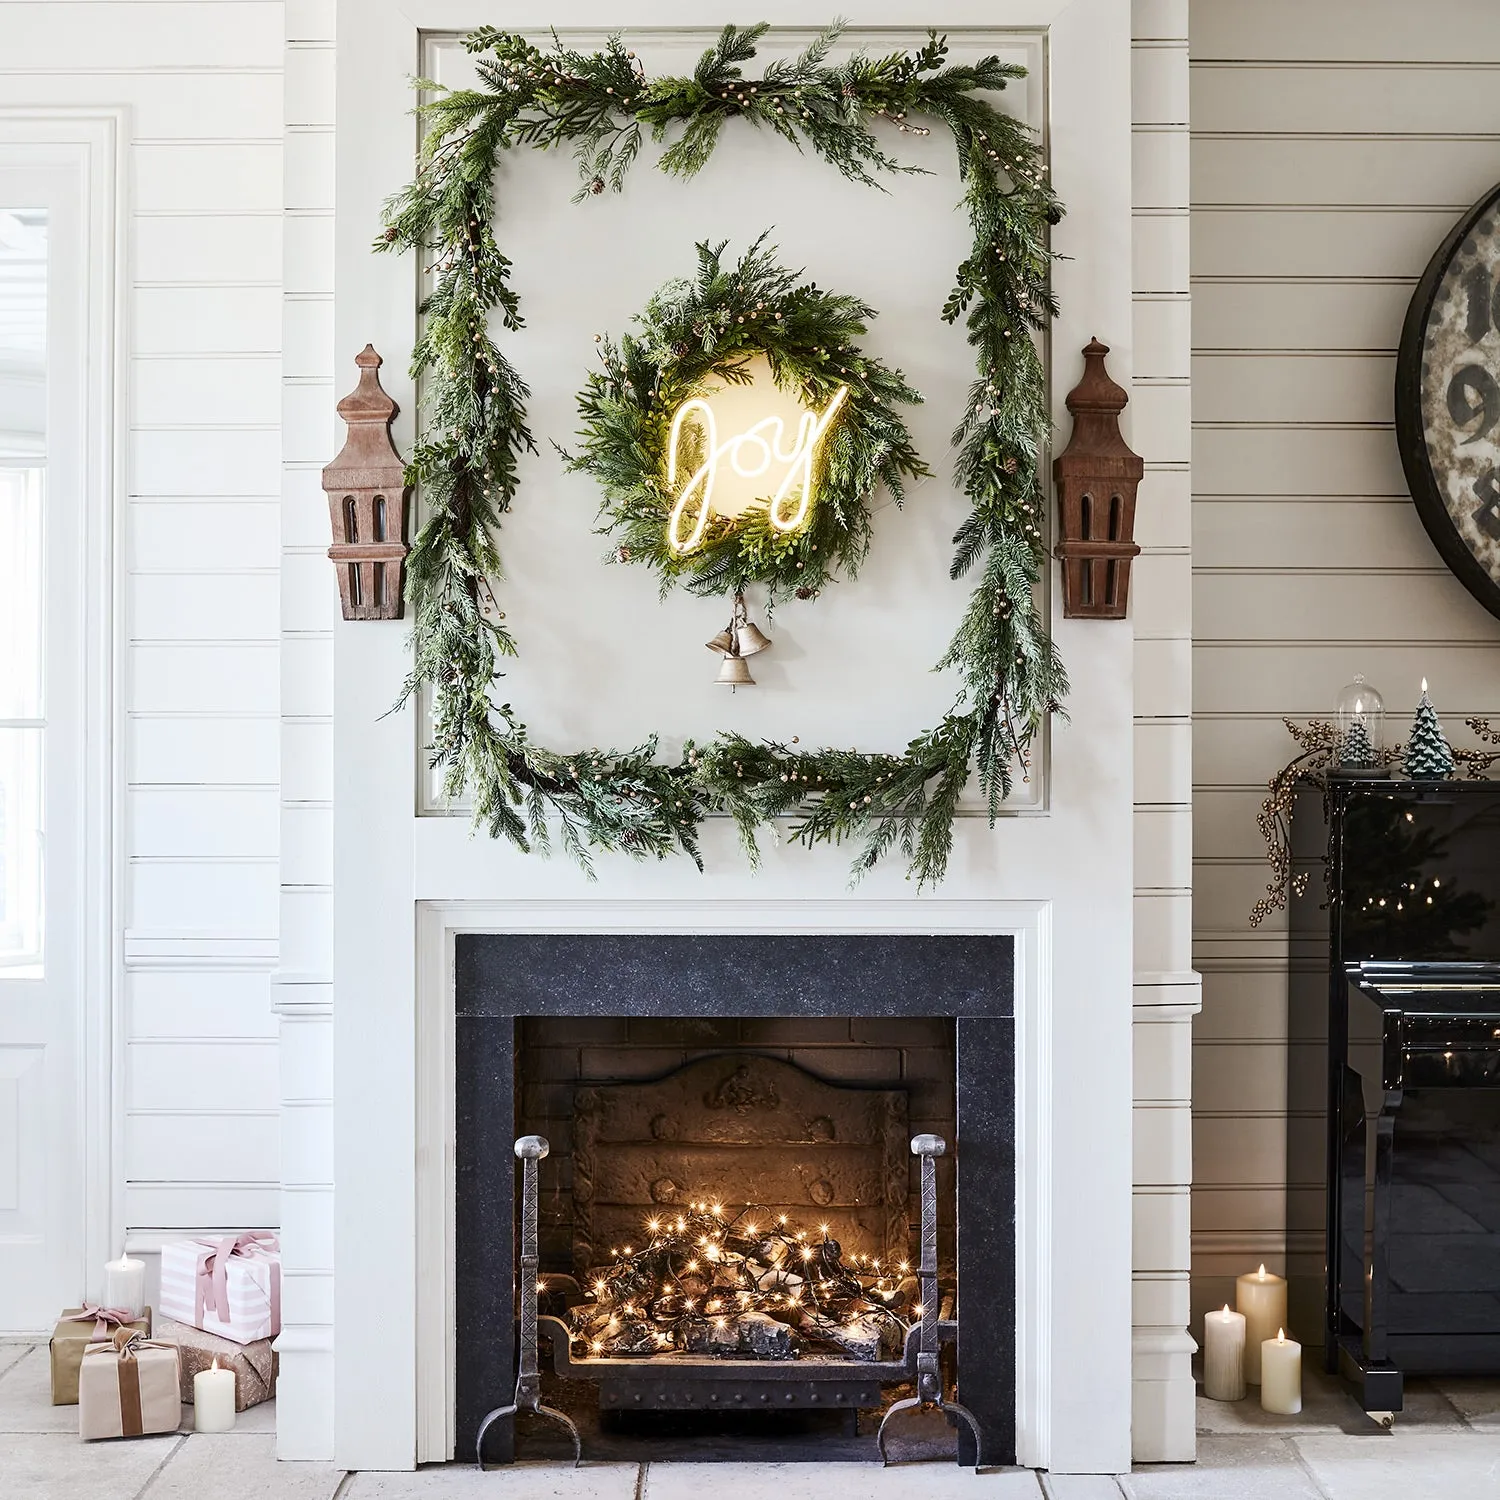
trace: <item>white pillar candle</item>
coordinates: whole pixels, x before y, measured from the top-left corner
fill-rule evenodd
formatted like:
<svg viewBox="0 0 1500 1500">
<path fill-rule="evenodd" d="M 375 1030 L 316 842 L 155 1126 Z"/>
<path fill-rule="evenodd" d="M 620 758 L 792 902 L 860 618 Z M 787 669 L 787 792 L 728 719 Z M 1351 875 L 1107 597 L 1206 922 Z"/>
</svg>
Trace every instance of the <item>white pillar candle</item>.
<svg viewBox="0 0 1500 1500">
<path fill-rule="evenodd" d="M 1261 1382 L 1260 1360 L 1263 1341 L 1274 1339 L 1278 1330 L 1284 1328 L 1287 1322 L 1287 1283 L 1282 1277 L 1268 1272 L 1262 1263 L 1257 1272 L 1241 1275 L 1237 1278 L 1236 1295 L 1236 1309 L 1246 1318 L 1245 1379 L 1251 1386 Z"/>
<path fill-rule="evenodd" d="M 105 1268 L 106 1279 L 103 1305 L 107 1307 L 128 1310 L 133 1318 L 139 1319 L 144 1313 L 144 1263 L 123 1253 L 119 1260 L 108 1262 Z"/>
<path fill-rule="evenodd" d="M 233 1371 L 219 1368 L 215 1359 L 211 1368 L 197 1373 L 193 1381 L 195 1414 L 194 1426 L 196 1432 L 217 1433 L 231 1431 L 235 1425 L 235 1376 Z"/>
<path fill-rule="evenodd" d="M 1263 1341 L 1261 1348 L 1261 1406 L 1268 1414 L 1295 1415 L 1302 1410 L 1301 1387 L 1301 1344 L 1285 1336 L 1284 1330 L 1278 1328 L 1277 1337 Z"/>
<path fill-rule="evenodd" d="M 1204 1321 L 1204 1390 L 1207 1398 L 1219 1401 L 1237 1401 L 1245 1396 L 1244 1358 L 1246 1334 L 1246 1317 L 1240 1313 L 1230 1310 L 1226 1304 L 1222 1311 L 1206 1313 Z"/>
</svg>

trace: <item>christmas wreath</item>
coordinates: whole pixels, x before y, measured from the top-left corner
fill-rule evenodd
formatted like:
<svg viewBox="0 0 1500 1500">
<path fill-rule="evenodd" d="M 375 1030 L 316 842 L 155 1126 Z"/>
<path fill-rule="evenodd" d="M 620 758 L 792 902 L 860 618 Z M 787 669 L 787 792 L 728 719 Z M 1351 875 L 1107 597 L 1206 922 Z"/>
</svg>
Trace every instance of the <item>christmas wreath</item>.
<svg viewBox="0 0 1500 1500">
<path fill-rule="evenodd" d="M 583 443 L 569 467 L 592 476 L 603 489 L 602 530 L 618 539 L 617 560 L 651 566 L 660 576 L 663 593 L 677 582 L 695 594 L 738 593 L 751 581 L 767 584 L 773 604 L 791 594 L 807 600 L 821 591 L 840 568 L 853 577 L 868 552 L 872 530 L 867 498 L 881 486 L 901 505 L 905 480 L 928 476 L 895 404 L 921 401 L 899 372 L 862 353 L 855 343 L 875 311 L 854 297 L 824 291 L 777 265 L 763 235 L 732 268 L 721 261 L 725 245 L 699 244 L 695 278 L 670 282 L 650 300 L 633 333 L 601 341 L 602 365 L 579 396 Z M 750 384 L 761 362 L 776 385 L 804 409 L 794 438 L 784 418 L 773 415 L 720 443 L 711 400 L 727 386 Z M 716 471 L 722 467 L 762 491 L 742 514 L 713 505 Z"/>
<path fill-rule="evenodd" d="M 681 851 L 698 861 L 700 824 L 711 814 L 732 815 L 753 860 L 759 831 L 787 817 L 794 842 L 858 842 L 857 873 L 899 847 L 919 885 L 944 876 L 961 792 L 976 774 L 993 818 L 1068 684 L 1033 597 L 1045 560 L 1039 453 L 1050 435 L 1049 401 L 1035 334 L 1054 316 L 1047 233 L 1062 215 L 1033 133 L 988 100 L 1025 70 L 992 57 L 951 65 L 936 34 L 920 50 L 828 61 L 839 28 L 827 29 L 800 54 L 745 76 L 767 26 L 726 27 L 689 77 L 650 78 L 618 37 L 593 54 L 484 27 L 465 40 L 479 60 L 480 88 L 431 91 L 415 180 L 389 202 L 379 249 L 418 249 L 433 280 L 411 366 L 424 387 L 424 426 L 407 471 L 430 511 L 409 556 L 407 596 L 413 619 L 413 662 L 401 699 L 431 688 L 434 759 L 449 797 L 471 796 L 476 825 L 525 849 L 547 848 L 555 835 L 586 870 L 597 849 L 660 858 Z M 954 432 L 956 482 L 972 507 L 956 534 L 952 575 L 978 574 L 972 598 L 939 667 L 956 669 L 961 693 L 950 713 L 901 751 L 799 750 L 724 732 L 669 765 L 657 761 L 655 738 L 633 749 L 562 753 L 534 745 L 514 708 L 492 699 L 500 663 L 517 645 L 492 589 L 502 570 L 494 533 L 516 497 L 518 456 L 535 445 L 526 421 L 527 386 L 489 329 L 494 311 L 509 334 L 524 326 L 508 260 L 495 239 L 496 167 L 507 148 L 572 146 L 582 176 L 579 199 L 621 188 L 647 134 L 664 142 L 660 169 L 689 178 L 708 163 L 724 124 L 737 118 L 770 130 L 860 183 L 905 168 L 880 145 L 875 129 L 927 133 L 926 118 L 951 132 L 973 239 L 940 315 L 965 324 L 978 368 Z"/>
</svg>

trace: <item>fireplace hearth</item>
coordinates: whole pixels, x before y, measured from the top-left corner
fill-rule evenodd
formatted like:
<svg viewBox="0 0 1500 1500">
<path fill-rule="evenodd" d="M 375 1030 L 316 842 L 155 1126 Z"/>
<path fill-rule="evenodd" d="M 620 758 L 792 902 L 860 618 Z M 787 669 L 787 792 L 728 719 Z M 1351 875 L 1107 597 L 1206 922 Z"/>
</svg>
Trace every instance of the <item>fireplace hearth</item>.
<svg viewBox="0 0 1500 1500">
<path fill-rule="evenodd" d="M 1014 1459 L 1014 1043 L 1011 939 L 1001 936 L 903 937 L 463 935 L 456 940 L 456 1426 L 460 1451 L 470 1447 L 482 1414 L 508 1400 L 516 1382 L 517 1135 L 546 1137 L 551 1149 L 537 1165 L 538 1266 L 551 1298 L 543 1308 L 545 1400 L 578 1421 L 590 1457 L 877 1458 L 875 1432 L 884 1407 L 914 1393 L 921 1325 L 927 1321 L 924 1396 L 952 1396 L 952 1352 L 957 1354 L 958 1398 L 975 1413 L 974 1435 L 932 1420 L 901 1428 L 892 1448 L 1000 1464 Z M 705 1337 L 695 1294 L 723 1295 L 730 1279 L 654 1250 L 669 1279 L 623 1328 L 592 1310 L 590 1288 L 642 1261 L 650 1226 L 697 1212 L 710 1239 L 720 1242 L 749 1301 L 765 1304 L 778 1358 L 755 1368 L 755 1340 Z M 803 1230 L 790 1249 L 827 1270 L 821 1282 L 767 1269 L 774 1246 L 748 1243 L 745 1212 Z M 854 1288 L 842 1311 L 866 1313 L 879 1342 L 840 1348 L 802 1302 Z M 544 1434 L 506 1419 L 485 1440 L 490 1462 L 552 1451 Z M 929 1156 L 931 1207 L 925 1236 L 916 1136 L 952 1143 Z M 931 1293 L 914 1282 L 927 1240 Z M 936 1355 L 942 1334 L 951 1346 L 941 1379 Z M 707 1205 L 725 1206 L 722 1232 Z"/>
</svg>

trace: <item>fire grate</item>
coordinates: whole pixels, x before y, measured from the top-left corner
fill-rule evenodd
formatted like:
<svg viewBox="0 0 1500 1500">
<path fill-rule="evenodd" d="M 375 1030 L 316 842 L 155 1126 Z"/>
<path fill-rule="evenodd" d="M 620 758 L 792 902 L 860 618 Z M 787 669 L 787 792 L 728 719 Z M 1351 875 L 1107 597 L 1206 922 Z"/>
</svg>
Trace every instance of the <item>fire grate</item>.
<svg viewBox="0 0 1500 1500">
<path fill-rule="evenodd" d="M 618 1410 L 759 1410 L 813 1408 L 853 1411 L 878 1405 L 882 1386 L 913 1382 L 916 1396 L 894 1403 L 882 1421 L 876 1442 L 883 1461 L 888 1461 L 885 1432 L 892 1416 L 903 1410 L 935 1408 L 964 1423 L 979 1447 L 979 1424 L 967 1408 L 945 1397 L 940 1362 L 942 1347 L 957 1343 L 957 1322 L 939 1317 L 935 1159 L 947 1150 L 941 1136 L 919 1134 L 909 1144 L 921 1165 L 921 1257 L 918 1273 L 922 1301 L 920 1321 L 908 1330 L 900 1360 L 865 1362 L 831 1356 L 789 1360 L 738 1360 L 676 1352 L 639 1358 L 603 1357 L 572 1358 L 572 1331 L 558 1318 L 537 1316 L 537 1161 L 548 1154 L 548 1142 L 539 1136 L 520 1137 L 514 1148 L 523 1165 L 522 1238 L 520 1262 L 520 1343 L 517 1381 L 513 1403 L 489 1412 L 479 1426 L 475 1457 L 483 1470 L 485 1435 L 493 1424 L 525 1410 L 565 1425 L 572 1439 L 576 1464 L 582 1460 L 579 1432 L 567 1415 L 541 1404 L 538 1336 L 550 1338 L 556 1372 L 563 1378 L 599 1382 L 602 1408 Z"/>
</svg>

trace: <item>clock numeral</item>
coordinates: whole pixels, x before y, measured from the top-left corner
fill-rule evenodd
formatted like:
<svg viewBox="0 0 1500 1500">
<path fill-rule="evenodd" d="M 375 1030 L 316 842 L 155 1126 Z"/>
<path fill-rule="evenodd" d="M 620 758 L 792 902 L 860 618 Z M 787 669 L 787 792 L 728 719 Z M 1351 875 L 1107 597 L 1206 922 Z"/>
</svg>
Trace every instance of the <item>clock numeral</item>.
<svg viewBox="0 0 1500 1500">
<path fill-rule="evenodd" d="M 1500 330 L 1500 281 L 1493 285 L 1489 267 L 1483 264 L 1476 264 L 1463 277 L 1461 282 L 1467 298 L 1466 333 L 1470 344 L 1478 343 L 1493 327 Z"/>
<path fill-rule="evenodd" d="M 1500 388 L 1488 371 L 1478 365 L 1468 365 L 1457 370 L 1450 381 L 1447 391 L 1447 405 L 1450 416 L 1456 425 L 1462 427 L 1478 419 L 1480 425 L 1462 441 L 1472 443 L 1486 436 L 1500 419 Z"/>
<path fill-rule="evenodd" d="M 1475 481 L 1472 487 L 1474 495 L 1482 502 L 1472 513 L 1472 519 L 1481 530 L 1492 539 L 1500 542 L 1500 486 L 1497 482 L 1496 469 L 1492 467 Z"/>
</svg>

